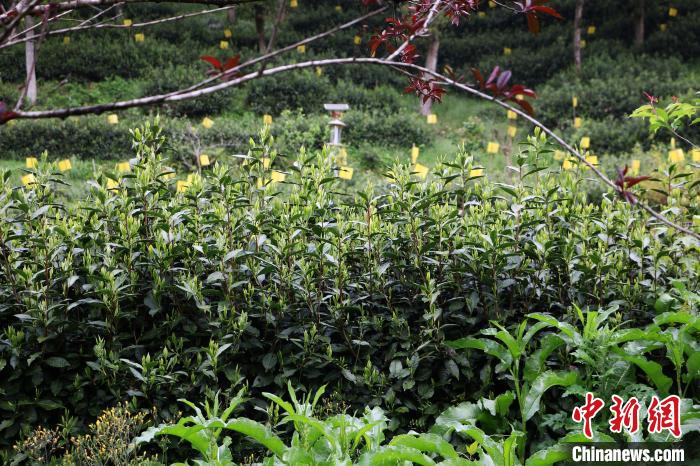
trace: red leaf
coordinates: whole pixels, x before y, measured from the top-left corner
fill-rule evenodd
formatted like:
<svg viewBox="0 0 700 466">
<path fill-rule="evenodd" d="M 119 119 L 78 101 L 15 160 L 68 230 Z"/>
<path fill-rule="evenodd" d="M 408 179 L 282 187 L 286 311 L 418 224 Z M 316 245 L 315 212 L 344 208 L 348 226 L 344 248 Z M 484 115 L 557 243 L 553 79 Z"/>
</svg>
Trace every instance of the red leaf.
<svg viewBox="0 0 700 466">
<path fill-rule="evenodd" d="M 220 71 L 223 71 L 223 67 L 220 61 L 216 58 L 212 56 L 201 56 L 200 59 L 207 62 L 213 66 L 215 68 Z"/>
<path fill-rule="evenodd" d="M 554 17 L 558 19 L 562 20 L 564 19 L 557 11 L 550 7 L 544 6 L 532 6 L 531 9 Z"/>
</svg>

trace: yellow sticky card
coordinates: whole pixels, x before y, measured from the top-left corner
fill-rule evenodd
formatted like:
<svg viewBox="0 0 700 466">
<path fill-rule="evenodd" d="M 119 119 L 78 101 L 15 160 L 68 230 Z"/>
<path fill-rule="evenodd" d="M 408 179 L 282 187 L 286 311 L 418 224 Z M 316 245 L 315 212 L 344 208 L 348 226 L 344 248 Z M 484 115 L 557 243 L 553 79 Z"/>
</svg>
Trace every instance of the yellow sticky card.
<svg viewBox="0 0 700 466">
<path fill-rule="evenodd" d="M 273 121 L 272 115 L 266 114 L 264 115 L 263 116 L 263 121 L 264 125 L 271 125 Z"/>
<path fill-rule="evenodd" d="M 640 171 L 641 165 L 641 163 L 639 159 L 633 159 L 629 168 L 629 171 L 631 175 L 638 175 Z"/>
<path fill-rule="evenodd" d="M 700 163 L 700 149 L 693 149 L 691 152 L 692 161 L 698 163 Z"/>
<path fill-rule="evenodd" d="M 580 142 L 580 147 L 584 149 L 586 149 L 590 148 L 590 138 L 586 136 L 587 137 L 583 137 Z"/>
<path fill-rule="evenodd" d="M 693 222 L 694 226 L 700 227 L 700 215 L 694 215 L 693 218 Z"/>
<path fill-rule="evenodd" d="M 518 116 L 517 113 L 511 110 L 508 110 L 507 113 L 507 118 L 511 120 L 513 120 L 517 119 Z"/>
<path fill-rule="evenodd" d="M 21 178 L 22 183 L 24 186 L 28 186 L 37 182 L 34 175 L 30 173 L 23 176 Z"/>
<path fill-rule="evenodd" d="M 555 160 L 562 160 L 565 158 L 565 154 L 563 151 L 559 150 L 555 150 L 555 151 L 553 156 Z"/>
<path fill-rule="evenodd" d="M 129 162 L 119 162 L 121 163 L 117 163 L 116 168 L 118 172 L 123 173 L 131 171 L 131 167 Z"/>
<path fill-rule="evenodd" d="M 574 108 L 578 107 L 578 100 L 577 96 L 573 96 L 572 99 L 572 105 Z"/>
<path fill-rule="evenodd" d="M 110 114 L 107 118 L 108 123 L 112 125 L 115 125 L 119 123 L 119 119 L 118 115 L 114 114 Z"/>
<path fill-rule="evenodd" d="M 298 6 L 298 0 L 290 0 L 290 8 L 297 8 Z"/>
<path fill-rule="evenodd" d="M 563 161 L 562 168 L 565 170 L 570 170 L 574 168 L 575 166 L 571 158 L 567 158 L 567 159 Z"/>
<path fill-rule="evenodd" d="M 671 138 L 670 143 L 671 148 L 674 149 L 676 148 L 676 142 L 675 138 Z"/>
<path fill-rule="evenodd" d="M 486 12 L 482 11 L 479 11 L 478 14 L 478 16 L 484 18 L 482 17 L 486 17 Z"/>
<path fill-rule="evenodd" d="M 264 157 L 262 160 L 264 169 L 269 169 L 271 164 L 271 159 L 268 157 Z"/>
<path fill-rule="evenodd" d="M 306 52 L 306 45 L 304 44 L 297 46 L 297 52 L 301 54 L 305 54 Z"/>
<path fill-rule="evenodd" d="M 667 25 L 664 23 L 663 23 L 659 25 L 659 30 L 663 32 L 667 30 Z"/>
<path fill-rule="evenodd" d="M 335 11 L 340 12 L 342 12 L 342 6 L 340 5 L 336 5 L 335 7 Z"/>
<path fill-rule="evenodd" d="M 209 166 L 211 162 L 209 156 L 206 154 L 203 154 L 199 155 L 199 162 L 201 167 Z"/>
<path fill-rule="evenodd" d="M 580 117 L 575 117 L 574 122 L 574 128 L 581 128 L 582 126 L 582 118 Z"/>
<path fill-rule="evenodd" d="M 142 33 L 138 33 L 134 35 L 134 38 L 136 42 L 144 42 L 145 40 L 145 35 Z"/>
<path fill-rule="evenodd" d="M 416 163 L 420 153 L 420 148 L 414 145 L 413 144 L 411 151 L 411 160 L 414 165 Z"/>
<path fill-rule="evenodd" d="M 424 179 L 426 178 L 429 172 L 429 168 L 419 163 L 415 163 L 413 167 L 413 172 L 414 172 L 420 177 Z"/>
<path fill-rule="evenodd" d="M 354 44 L 356 45 L 360 45 L 362 43 L 362 39 L 361 36 L 357 35 L 355 36 L 354 37 Z"/>
<path fill-rule="evenodd" d="M 38 159 L 35 157 L 27 157 L 25 163 L 26 168 L 32 169 L 36 169 L 38 166 Z"/>
<path fill-rule="evenodd" d="M 503 52 L 504 55 L 511 55 L 512 51 L 512 49 L 508 47 L 504 47 Z"/>
<path fill-rule="evenodd" d="M 207 117 L 205 117 L 202 121 L 202 125 L 207 129 L 211 128 L 214 124 L 214 121 L 211 119 Z"/>
<path fill-rule="evenodd" d="M 515 126 L 509 126 L 508 129 L 508 135 L 512 138 L 514 138 L 516 136 L 517 132 L 517 127 Z"/>
<path fill-rule="evenodd" d="M 323 75 L 323 68 L 319 66 L 317 66 L 315 70 L 316 71 L 316 75 L 319 76 L 319 77 Z"/>
<path fill-rule="evenodd" d="M 63 39 L 63 44 L 66 45 L 70 44 L 71 38 L 69 36 L 65 36 Z"/>
<path fill-rule="evenodd" d="M 489 0 L 489 4 L 488 2 L 489 8 L 495 8 L 496 6 L 496 2 L 492 0 Z"/>
<path fill-rule="evenodd" d="M 684 161 L 685 157 L 682 149 L 674 149 L 669 151 L 668 156 L 668 161 L 672 163 L 679 163 Z"/>
<path fill-rule="evenodd" d="M 436 114 L 430 114 L 428 115 L 427 116 L 427 123 L 432 125 L 437 124 L 438 119 Z"/>
<path fill-rule="evenodd" d="M 676 17 L 678 13 L 678 12 L 677 8 L 673 7 L 670 7 L 668 13 L 670 17 Z"/>
<path fill-rule="evenodd" d="M 594 35 L 596 32 L 596 26 L 595 26 L 592 25 L 588 27 L 587 30 L 588 35 Z"/>
<path fill-rule="evenodd" d="M 515 96 L 516 100 L 521 101 L 525 100 L 525 96 L 521 94 L 518 94 Z"/>
<path fill-rule="evenodd" d="M 584 39 L 580 40 L 580 46 L 581 48 L 585 48 L 587 44 L 586 40 L 582 40 Z"/>
<path fill-rule="evenodd" d="M 221 50 L 227 50 L 229 47 L 229 42 L 224 40 L 225 41 L 220 41 L 220 45 L 219 46 Z"/>
<path fill-rule="evenodd" d="M 285 181 L 286 177 L 285 173 L 279 171 L 273 170 L 271 173 L 271 181 L 274 182 L 281 182 Z"/>
<path fill-rule="evenodd" d="M 341 179 L 350 180 L 352 179 L 354 171 L 352 167 L 347 166 L 343 166 L 342 168 L 341 166 L 338 174 Z"/>
<path fill-rule="evenodd" d="M 226 28 L 225 30 L 224 28 L 224 37 L 228 39 L 232 38 L 232 33 L 231 29 Z"/>
<path fill-rule="evenodd" d="M 470 178 L 474 178 L 483 176 L 484 174 L 484 170 L 482 169 L 471 169 L 469 174 Z"/>
<path fill-rule="evenodd" d="M 499 143 L 495 142 L 489 142 L 487 146 L 487 153 L 494 154 L 498 152 L 500 147 Z"/>
<path fill-rule="evenodd" d="M 165 168 L 163 171 L 162 179 L 169 180 L 175 178 L 176 175 L 174 170 L 171 168 Z"/>
<path fill-rule="evenodd" d="M 262 189 L 264 186 L 264 182 L 262 178 L 257 178 L 256 185 L 258 189 Z"/>
<path fill-rule="evenodd" d="M 340 166 L 346 166 L 348 165 L 347 160 L 347 151 L 345 148 L 341 148 L 339 152 L 336 156 L 336 164 Z"/>
<path fill-rule="evenodd" d="M 71 159 L 65 159 L 60 161 L 59 160 L 58 167 L 61 172 L 64 172 L 72 169 Z"/>
<path fill-rule="evenodd" d="M 110 190 L 114 190 L 119 188 L 119 183 L 116 181 L 110 178 L 107 178 L 107 189 Z"/>
<path fill-rule="evenodd" d="M 131 19 L 124 19 L 122 24 L 127 27 L 132 26 L 133 23 Z"/>
<path fill-rule="evenodd" d="M 194 181 L 195 177 L 195 173 L 189 173 L 187 176 L 187 183 L 190 184 Z"/>
<path fill-rule="evenodd" d="M 590 156 L 586 156 L 585 160 L 592 165 L 597 166 L 599 162 L 598 161 L 598 157 L 594 155 L 588 155 Z"/>
<path fill-rule="evenodd" d="M 180 193 L 185 192 L 190 185 L 190 181 L 178 180 L 176 183 L 176 192 Z"/>
</svg>

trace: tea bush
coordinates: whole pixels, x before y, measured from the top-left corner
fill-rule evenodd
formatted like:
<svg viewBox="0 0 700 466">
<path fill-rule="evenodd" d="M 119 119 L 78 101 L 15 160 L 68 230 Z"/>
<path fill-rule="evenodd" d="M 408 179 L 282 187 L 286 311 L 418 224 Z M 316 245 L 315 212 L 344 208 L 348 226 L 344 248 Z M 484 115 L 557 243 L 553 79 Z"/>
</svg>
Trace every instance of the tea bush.
<svg viewBox="0 0 700 466">
<path fill-rule="evenodd" d="M 184 194 L 163 173 L 162 151 L 166 142 L 157 124 L 133 131 L 137 165 L 127 174 L 106 173 L 93 183 L 86 200 L 64 207 L 56 200 L 62 177 L 52 169 L 40 166 L 33 188 L 14 188 L 7 173 L 0 177 L 0 239 L 0 402 L 2 442 L 8 444 L 38 423 L 55 423 L 66 410 L 86 424 L 104 408 L 128 398 L 157 411 L 166 421 L 176 415 L 178 398 L 198 399 L 219 389 L 225 397 L 245 378 L 255 398 L 263 391 L 278 393 L 290 382 L 314 388 L 325 384 L 352 408 L 382 405 L 397 424 L 423 426 L 448 406 L 484 388 L 483 365 L 444 347 L 443 342 L 476 332 L 492 319 L 502 322 L 536 312 L 560 316 L 574 304 L 583 309 L 606 309 L 615 304 L 622 319 L 650 323 L 658 297 L 667 293 L 666 307 L 686 306 L 676 291 L 681 284 L 690 291 L 698 288 L 698 244 L 673 230 L 650 223 L 626 203 L 605 197 L 599 205 L 588 204 L 575 176 L 542 169 L 552 164 L 550 149 L 544 140 L 532 138 L 515 160 L 523 173 L 534 172 L 512 186 L 491 184 L 470 178 L 473 159 L 461 153 L 429 182 L 418 182 L 404 165 L 393 166 L 393 181 L 381 190 L 366 189 L 353 198 L 339 192 L 326 154 L 301 153 L 296 161 L 281 161 L 266 129 L 250 147 L 242 165 L 221 165 L 192 179 Z M 688 218 L 689 205 L 678 203 L 667 213 L 679 221 Z M 287 167 L 286 183 L 269 184 L 270 170 Z M 107 177 L 120 181 L 118 186 L 108 185 Z"/>
</svg>

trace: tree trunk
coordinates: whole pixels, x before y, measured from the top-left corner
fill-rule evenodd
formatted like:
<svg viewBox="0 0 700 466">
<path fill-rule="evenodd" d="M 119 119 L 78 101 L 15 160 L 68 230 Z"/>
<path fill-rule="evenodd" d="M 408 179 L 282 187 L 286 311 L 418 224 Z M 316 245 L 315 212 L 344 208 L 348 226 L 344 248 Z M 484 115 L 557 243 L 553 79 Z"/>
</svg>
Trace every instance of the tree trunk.
<svg viewBox="0 0 700 466">
<path fill-rule="evenodd" d="M 255 24 L 258 40 L 258 44 L 260 53 L 265 53 L 267 46 L 265 35 L 265 8 L 261 5 L 255 5 Z"/>
<path fill-rule="evenodd" d="M 645 34 L 645 0 L 637 0 L 637 4 L 635 22 L 635 34 L 634 43 L 636 47 L 642 47 L 644 42 Z"/>
<path fill-rule="evenodd" d="M 234 24 L 236 22 L 237 14 L 236 8 L 234 5 L 234 7 L 228 10 L 227 13 L 227 17 L 228 21 L 230 24 Z"/>
<path fill-rule="evenodd" d="M 26 85 L 26 98 L 32 106 L 35 104 L 37 99 L 36 65 L 36 51 L 35 49 L 36 43 L 33 38 L 35 35 L 34 30 L 27 32 L 27 36 L 33 39 L 26 41 L 25 50 L 26 76 L 25 87 Z M 25 26 L 30 29 L 34 24 L 34 19 L 29 15 L 25 17 Z"/>
<path fill-rule="evenodd" d="M 430 43 L 426 59 L 425 67 L 432 71 L 436 71 L 437 69 L 440 41 L 437 35 L 433 34 L 431 43 Z M 432 102 L 433 101 L 429 100 L 424 103 L 421 103 L 421 114 L 425 116 L 430 115 L 432 106 Z"/>
<path fill-rule="evenodd" d="M 576 0 L 575 14 L 574 21 L 574 58 L 576 70 L 577 73 L 580 73 L 581 69 L 581 25 L 583 13 L 584 1 L 586 0 Z"/>
</svg>

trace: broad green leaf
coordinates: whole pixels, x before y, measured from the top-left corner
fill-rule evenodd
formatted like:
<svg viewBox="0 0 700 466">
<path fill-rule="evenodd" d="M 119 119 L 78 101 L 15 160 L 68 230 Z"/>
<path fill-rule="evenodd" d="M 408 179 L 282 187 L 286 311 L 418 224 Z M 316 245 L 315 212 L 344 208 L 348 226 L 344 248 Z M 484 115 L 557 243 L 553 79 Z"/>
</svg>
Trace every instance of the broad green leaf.
<svg viewBox="0 0 700 466">
<path fill-rule="evenodd" d="M 446 459 L 459 457 L 457 453 L 452 445 L 441 437 L 435 434 L 423 434 L 417 435 L 405 434 L 394 437 L 389 444 L 391 445 L 404 446 L 410 447 L 423 452 L 437 454 Z"/>
<path fill-rule="evenodd" d="M 541 374 L 533 381 L 532 385 L 528 391 L 524 401 L 525 413 L 525 421 L 529 420 L 539 411 L 540 399 L 547 390 L 555 386 L 567 387 L 574 384 L 577 379 L 577 375 L 574 371 L 566 372 L 558 372 L 548 371 Z"/>
<path fill-rule="evenodd" d="M 269 428 L 255 421 L 245 418 L 237 418 L 225 424 L 225 428 L 231 430 L 241 433 L 253 439 L 265 447 L 275 455 L 281 458 L 284 454 L 286 446 L 279 437 L 274 434 Z"/>
<path fill-rule="evenodd" d="M 445 344 L 449 347 L 455 349 L 475 349 L 480 350 L 492 356 L 496 357 L 506 366 L 510 366 L 512 359 L 510 352 L 503 346 L 492 340 L 486 339 L 480 339 L 468 337 L 460 339 L 446 342 Z"/>
<path fill-rule="evenodd" d="M 565 461 L 570 460 L 570 446 L 566 446 L 561 444 L 558 444 L 537 452 L 530 456 L 525 462 L 525 466 L 548 466 L 560 463 Z"/>
<path fill-rule="evenodd" d="M 673 382 L 672 379 L 664 374 L 662 366 L 654 361 L 650 361 L 643 356 L 639 355 L 631 355 L 621 350 L 616 350 L 616 352 L 625 360 L 637 366 L 644 372 L 659 391 L 664 395 L 668 394 L 670 388 Z"/>
<path fill-rule="evenodd" d="M 357 466 L 395 466 L 404 462 L 409 462 L 413 464 L 417 464 L 423 466 L 435 466 L 435 462 L 427 456 L 418 450 L 404 446 L 385 446 L 375 451 L 364 453 L 357 462 Z"/>
</svg>

